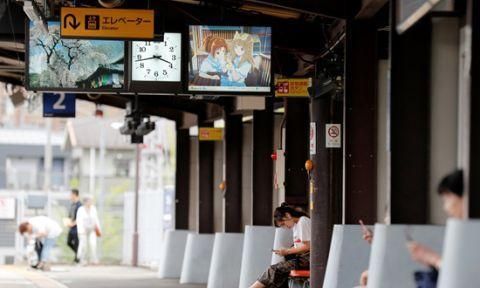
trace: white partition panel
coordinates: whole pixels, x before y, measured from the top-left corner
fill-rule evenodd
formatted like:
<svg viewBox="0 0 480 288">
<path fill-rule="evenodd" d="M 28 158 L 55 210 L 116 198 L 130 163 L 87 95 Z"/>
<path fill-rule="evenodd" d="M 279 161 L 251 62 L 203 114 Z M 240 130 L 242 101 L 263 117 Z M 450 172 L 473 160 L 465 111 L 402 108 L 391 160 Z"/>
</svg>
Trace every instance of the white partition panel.
<svg viewBox="0 0 480 288">
<path fill-rule="evenodd" d="M 416 288 L 414 280 L 414 271 L 427 270 L 426 267 L 415 262 L 411 258 L 406 245 L 407 239 L 411 237 L 414 240 L 431 248 L 441 254 L 445 229 L 443 226 L 423 225 L 393 225 L 375 224 L 374 237 L 369 263 L 369 271 L 368 288 Z"/>
<path fill-rule="evenodd" d="M 442 259 L 442 268 L 440 274 L 438 288 L 475 288 L 480 286 L 480 250 L 479 246 L 480 240 L 480 221 L 476 220 L 465 221 L 450 219 L 447 224 L 444 253 Z"/>
<path fill-rule="evenodd" d="M 293 244 L 293 230 L 289 229 L 281 228 L 276 228 L 273 249 L 290 248 Z M 276 264 L 282 261 L 284 261 L 284 257 L 278 255 L 274 253 L 272 253 L 272 257 L 271 264 Z"/>
<path fill-rule="evenodd" d="M 216 233 L 215 238 L 208 280 L 208 288 L 238 287 L 240 279 L 240 275 L 244 235 L 239 233 Z"/>
<path fill-rule="evenodd" d="M 271 251 L 273 247 L 275 234 L 275 227 L 265 226 L 245 226 L 245 234 L 242 259 L 239 288 L 248 288 L 269 266 L 271 262 L 272 255 Z"/>
<path fill-rule="evenodd" d="M 362 272 L 368 268 L 369 257 L 370 253 L 370 245 L 362 239 L 362 229 L 360 225 L 335 225 L 334 227 L 325 277 L 323 288 L 337 288 L 346 287 L 350 288 L 358 285 L 359 279 Z"/>
<path fill-rule="evenodd" d="M 158 277 L 163 279 L 166 278 L 180 278 L 181 274 L 183 261 L 186 247 L 187 237 L 190 231 L 184 230 L 172 230 L 166 232 L 165 239 L 163 243 L 162 251 L 159 266 Z"/>
<path fill-rule="evenodd" d="M 202 234 L 190 233 L 187 238 L 186 248 L 182 267 L 182 271 L 180 279 L 180 283 L 183 284 L 191 283 L 206 284 L 208 280 L 208 277 L 212 254 L 214 239 L 214 234 Z"/>
</svg>

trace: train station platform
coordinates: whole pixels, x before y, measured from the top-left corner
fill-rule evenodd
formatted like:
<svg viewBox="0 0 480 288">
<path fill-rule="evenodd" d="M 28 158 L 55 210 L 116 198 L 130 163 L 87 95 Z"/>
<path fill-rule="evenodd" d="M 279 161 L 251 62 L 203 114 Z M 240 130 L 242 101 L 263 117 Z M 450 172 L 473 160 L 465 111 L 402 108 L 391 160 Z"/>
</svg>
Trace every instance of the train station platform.
<svg viewBox="0 0 480 288">
<path fill-rule="evenodd" d="M 148 269 L 123 266 L 92 266 L 88 267 L 74 266 L 53 266 L 51 271 L 47 272 L 36 271 L 25 266 L 10 266 L 0 266 L 0 287 L 5 288 L 80 288 L 84 287 L 97 288 L 110 288 L 135 287 L 139 288 L 150 287 L 157 287 L 174 288 L 178 287 L 187 288 L 205 288 L 207 285 L 191 285 L 179 284 L 178 279 L 158 279 L 156 272 Z"/>
</svg>

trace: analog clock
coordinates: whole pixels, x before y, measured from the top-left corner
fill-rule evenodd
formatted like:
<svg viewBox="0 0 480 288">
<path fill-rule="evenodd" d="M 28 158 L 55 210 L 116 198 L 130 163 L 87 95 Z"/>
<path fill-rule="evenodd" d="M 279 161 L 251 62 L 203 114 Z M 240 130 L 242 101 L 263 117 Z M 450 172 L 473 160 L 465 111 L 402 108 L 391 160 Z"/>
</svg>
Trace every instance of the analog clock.
<svg viewBox="0 0 480 288">
<path fill-rule="evenodd" d="M 163 42 L 155 41 L 132 41 L 132 60 L 131 58 L 132 81 L 146 81 L 169 82 L 181 82 L 181 33 L 165 33 L 164 36 Z"/>
</svg>

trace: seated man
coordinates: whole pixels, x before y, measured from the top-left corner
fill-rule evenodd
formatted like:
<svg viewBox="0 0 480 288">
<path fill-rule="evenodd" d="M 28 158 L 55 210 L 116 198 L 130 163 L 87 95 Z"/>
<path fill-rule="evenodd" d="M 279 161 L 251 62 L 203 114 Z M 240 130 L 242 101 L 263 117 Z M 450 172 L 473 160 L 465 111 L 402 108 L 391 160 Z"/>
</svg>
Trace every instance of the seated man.
<svg viewBox="0 0 480 288">
<path fill-rule="evenodd" d="M 30 239 L 40 240 L 43 244 L 43 248 L 40 257 L 40 261 L 36 268 L 44 270 L 49 270 L 48 261 L 49 263 L 50 252 L 53 247 L 55 243 L 56 238 L 61 234 L 62 230 L 58 223 L 51 219 L 45 216 L 37 216 L 31 218 L 27 221 L 20 224 L 19 229 L 20 234 L 25 235 Z"/>
</svg>

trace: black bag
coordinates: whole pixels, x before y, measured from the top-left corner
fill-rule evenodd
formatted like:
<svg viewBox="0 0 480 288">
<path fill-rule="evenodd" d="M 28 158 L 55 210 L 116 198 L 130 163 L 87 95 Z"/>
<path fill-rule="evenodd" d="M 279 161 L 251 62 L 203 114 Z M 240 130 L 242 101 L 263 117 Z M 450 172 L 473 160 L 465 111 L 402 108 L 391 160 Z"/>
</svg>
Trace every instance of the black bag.
<svg viewBox="0 0 480 288">
<path fill-rule="evenodd" d="M 414 273 L 415 283 L 417 288 L 436 288 L 437 286 L 438 274 L 438 270 L 432 267 L 430 270 L 426 271 L 417 271 Z"/>
<path fill-rule="evenodd" d="M 36 239 L 34 249 L 36 253 L 38 258 L 37 262 L 33 265 L 31 265 L 31 267 L 36 269 L 40 263 L 41 256 L 43 248 L 43 245 L 41 241 Z"/>
</svg>

